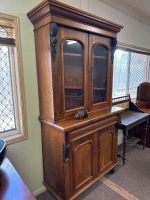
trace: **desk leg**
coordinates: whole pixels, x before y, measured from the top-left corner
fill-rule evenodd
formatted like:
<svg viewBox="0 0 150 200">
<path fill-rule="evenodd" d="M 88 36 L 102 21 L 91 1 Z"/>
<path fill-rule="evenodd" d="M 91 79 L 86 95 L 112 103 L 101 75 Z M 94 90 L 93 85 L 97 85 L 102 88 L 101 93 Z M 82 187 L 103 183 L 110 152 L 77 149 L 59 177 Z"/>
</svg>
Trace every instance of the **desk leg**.
<svg viewBox="0 0 150 200">
<path fill-rule="evenodd" d="M 147 131 L 148 123 L 148 119 L 144 124 L 144 133 L 143 146 L 143 151 L 145 147 L 146 145 L 146 141 Z"/>
<path fill-rule="evenodd" d="M 123 129 L 123 136 L 124 134 L 123 143 L 123 166 L 125 164 L 126 156 L 126 149 L 127 139 L 128 131 L 125 127 L 125 129 Z"/>
</svg>

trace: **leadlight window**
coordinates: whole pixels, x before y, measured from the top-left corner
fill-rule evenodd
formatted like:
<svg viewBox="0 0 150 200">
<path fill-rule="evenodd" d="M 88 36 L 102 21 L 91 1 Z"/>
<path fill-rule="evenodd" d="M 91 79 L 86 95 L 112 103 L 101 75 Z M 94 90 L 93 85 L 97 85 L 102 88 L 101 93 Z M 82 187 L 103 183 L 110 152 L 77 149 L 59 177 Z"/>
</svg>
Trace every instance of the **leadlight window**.
<svg viewBox="0 0 150 200">
<path fill-rule="evenodd" d="M 113 98 L 130 94 L 130 95 L 132 99 L 136 98 L 137 92 L 137 88 L 140 83 L 145 82 L 149 82 L 149 74 L 150 60 L 149 53 L 133 51 L 133 52 L 128 49 L 117 49 L 115 52 L 114 59 L 114 63 L 113 82 Z"/>
<path fill-rule="evenodd" d="M 27 137 L 26 120 L 25 108 L 24 93 L 23 81 L 22 68 L 21 55 L 20 46 L 19 25 L 17 17 L 4 14 L 0 13 L 0 137 L 5 139 L 9 142 L 17 141 L 23 139 Z"/>
<path fill-rule="evenodd" d="M 12 75 L 11 70 L 12 66 L 11 65 L 12 61 L 10 60 L 11 56 L 11 51 L 10 47 L 4 46 L 0 46 L 0 133 L 4 133 L 3 132 L 12 130 L 16 129 L 16 123 L 14 103 L 14 90 L 12 82 Z"/>
</svg>

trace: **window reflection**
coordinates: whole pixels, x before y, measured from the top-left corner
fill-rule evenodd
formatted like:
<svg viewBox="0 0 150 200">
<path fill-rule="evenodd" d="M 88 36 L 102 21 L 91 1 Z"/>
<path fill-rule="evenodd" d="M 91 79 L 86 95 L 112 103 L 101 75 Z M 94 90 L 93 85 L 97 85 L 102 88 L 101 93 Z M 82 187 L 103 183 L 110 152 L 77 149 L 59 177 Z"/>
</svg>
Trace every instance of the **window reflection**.
<svg viewBox="0 0 150 200">
<path fill-rule="evenodd" d="M 65 110 L 68 110 L 83 106 L 84 104 L 84 99 L 83 94 L 84 90 L 83 85 L 84 85 L 83 76 L 83 48 L 81 43 L 77 41 L 73 40 L 66 40 L 64 43 L 63 48 L 64 68 L 64 83 L 65 103 Z"/>
<path fill-rule="evenodd" d="M 106 101 L 107 95 L 107 56 L 108 52 L 106 47 L 101 45 L 97 45 L 96 47 L 95 45 L 93 59 L 94 60 L 93 75 L 93 104 L 98 103 Z"/>
</svg>

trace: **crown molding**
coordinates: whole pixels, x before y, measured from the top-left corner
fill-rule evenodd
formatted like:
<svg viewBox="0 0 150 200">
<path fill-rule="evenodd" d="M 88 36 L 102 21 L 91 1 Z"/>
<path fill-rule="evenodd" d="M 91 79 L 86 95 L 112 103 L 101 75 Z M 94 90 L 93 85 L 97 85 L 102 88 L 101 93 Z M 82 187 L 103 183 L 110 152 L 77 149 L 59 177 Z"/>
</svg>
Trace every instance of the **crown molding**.
<svg viewBox="0 0 150 200">
<path fill-rule="evenodd" d="M 128 14 L 129 15 L 135 18 L 139 21 L 144 23 L 150 26 L 150 17 L 148 17 L 142 13 L 131 7 L 130 7 L 127 5 L 123 3 L 118 0 L 98 0 L 101 1 L 111 6 L 116 8 L 121 11 Z"/>
</svg>

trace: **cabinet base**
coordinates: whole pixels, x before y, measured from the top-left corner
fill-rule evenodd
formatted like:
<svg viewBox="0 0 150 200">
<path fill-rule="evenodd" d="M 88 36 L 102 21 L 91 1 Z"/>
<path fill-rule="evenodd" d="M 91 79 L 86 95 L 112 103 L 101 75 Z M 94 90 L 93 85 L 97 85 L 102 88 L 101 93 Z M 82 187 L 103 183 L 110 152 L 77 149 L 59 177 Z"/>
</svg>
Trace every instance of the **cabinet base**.
<svg viewBox="0 0 150 200">
<path fill-rule="evenodd" d="M 50 184 L 48 184 L 44 181 L 43 183 L 46 188 L 59 200 L 73 200 L 83 192 L 91 186 L 97 181 L 101 178 L 106 174 L 109 172 L 113 173 L 112 174 L 114 173 L 114 169 L 117 165 L 118 164 L 114 164 L 109 170 L 105 171 L 106 172 L 102 174 L 96 178 L 90 183 L 79 191 L 68 198 L 62 198 L 48 185 Z"/>
</svg>

